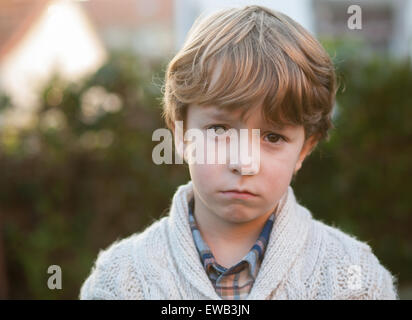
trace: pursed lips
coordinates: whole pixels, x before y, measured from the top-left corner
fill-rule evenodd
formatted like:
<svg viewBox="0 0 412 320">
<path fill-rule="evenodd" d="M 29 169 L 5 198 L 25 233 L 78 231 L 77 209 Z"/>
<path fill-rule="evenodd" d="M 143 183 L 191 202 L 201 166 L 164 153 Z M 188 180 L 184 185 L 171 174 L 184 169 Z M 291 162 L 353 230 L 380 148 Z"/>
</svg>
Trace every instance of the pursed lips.
<svg viewBox="0 0 412 320">
<path fill-rule="evenodd" d="M 230 190 L 222 191 L 223 194 L 229 196 L 237 198 L 242 198 L 246 199 L 247 198 L 255 197 L 258 195 L 248 190 L 242 189 L 232 189 Z"/>
</svg>

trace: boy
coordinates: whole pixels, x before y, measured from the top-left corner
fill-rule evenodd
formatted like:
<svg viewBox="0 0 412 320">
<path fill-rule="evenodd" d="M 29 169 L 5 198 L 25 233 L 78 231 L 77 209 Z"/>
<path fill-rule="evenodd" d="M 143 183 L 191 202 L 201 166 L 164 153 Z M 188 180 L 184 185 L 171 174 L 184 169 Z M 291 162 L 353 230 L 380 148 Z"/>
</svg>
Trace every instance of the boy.
<svg viewBox="0 0 412 320">
<path fill-rule="evenodd" d="M 117 242 L 99 254 L 93 270 L 81 288 L 80 299 L 398 299 L 394 283 L 395 279 L 379 262 L 368 245 L 313 218 L 309 210 L 299 204 L 290 185 L 291 180 L 301 167 L 304 160 L 321 140 L 328 138 L 336 90 L 335 75 L 331 60 L 318 42 L 302 27 L 286 15 L 258 6 L 247 6 L 243 8 L 224 9 L 195 22 L 183 47 L 169 64 L 166 76 L 164 103 L 164 116 L 169 129 L 175 129 L 177 121 L 183 121 L 183 130 L 196 129 L 204 133 L 214 131 L 213 139 L 227 141 L 229 129 L 259 129 L 259 164 L 241 161 L 224 163 L 202 164 L 190 161 L 192 155 L 187 152 L 189 143 L 175 134 L 174 141 L 180 156 L 188 162 L 191 180 L 178 188 L 173 198 L 169 215 L 154 223 L 144 231 Z"/>
</svg>

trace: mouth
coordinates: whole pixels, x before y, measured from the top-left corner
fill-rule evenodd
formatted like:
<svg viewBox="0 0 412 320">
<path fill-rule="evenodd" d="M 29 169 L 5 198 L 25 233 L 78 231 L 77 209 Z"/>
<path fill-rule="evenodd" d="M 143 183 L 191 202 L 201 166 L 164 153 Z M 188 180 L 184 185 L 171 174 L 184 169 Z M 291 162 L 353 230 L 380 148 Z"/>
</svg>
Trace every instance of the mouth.
<svg viewBox="0 0 412 320">
<path fill-rule="evenodd" d="M 258 195 L 248 190 L 235 189 L 231 189 L 231 190 L 222 191 L 221 193 L 226 196 L 234 198 L 247 199 L 252 198 L 257 196 Z"/>
</svg>

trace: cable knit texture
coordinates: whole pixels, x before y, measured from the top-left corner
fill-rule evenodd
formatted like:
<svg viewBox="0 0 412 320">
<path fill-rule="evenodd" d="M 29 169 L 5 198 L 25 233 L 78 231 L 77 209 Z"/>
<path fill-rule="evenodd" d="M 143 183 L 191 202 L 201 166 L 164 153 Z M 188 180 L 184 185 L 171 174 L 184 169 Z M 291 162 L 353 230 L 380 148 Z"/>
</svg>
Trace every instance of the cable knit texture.
<svg viewBox="0 0 412 320">
<path fill-rule="evenodd" d="M 278 299 L 399 299 L 396 288 L 397 280 L 379 261 L 372 251 L 369 245 L 339 230 L 313 218 L 309 210 L 299 204 L 296 199 L 292 187 L 288 186 L 285 201 L 275 220 L 263 261 L 254 284 L 247 299 L 251 300 Z M 80 291 L 80 299 L 211 299 L 222 300 L 215 291 L 202 265 L 193 240 L 188 220 L 188 202 L 193 194 L 192 180 L 186 184 L 178 187 L 171 204 L 169 215 L 156 221 L 143 231 L 117 241 L 104 250 L 100 251 L 90 274 L 83 284 Z"/>
</svg>

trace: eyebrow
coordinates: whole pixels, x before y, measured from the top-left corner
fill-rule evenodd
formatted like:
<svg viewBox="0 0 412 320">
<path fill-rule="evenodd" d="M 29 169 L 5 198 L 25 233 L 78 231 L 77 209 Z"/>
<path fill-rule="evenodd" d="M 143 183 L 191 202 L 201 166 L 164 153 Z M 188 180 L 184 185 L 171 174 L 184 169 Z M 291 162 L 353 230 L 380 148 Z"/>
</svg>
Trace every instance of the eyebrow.
<svg viewBox="0 0 412 320">
<path fill-rule="evenodd" d="M 279 130 L 283 130 L 287 129 L 287 126 L 285 125 L 280 124 L 276 124 L 268 123 L 269 124 L 265 124 L 262 126 L 266 129 Z"/>
<path fill-rule="evenodd" d="M 227 114 L 226 114 L 220 113 L 222 114 L 213 114 L 209 115 L 209 118 L 216 120 L 232 121 L 235 120 L 234 118 Z"/>
<path fill-rule="evenodd" d="M 208 110 L 204 113 L 205 116 L 214 120 L 229 121 L 234 121 L 233 117 L 230 116 L 230 112 L 228 112 L 224 110 L 213 108 L 211 108 L 210 111 Z M 262 129 L 273 130 L 277 130 L 281 131 L 282 130 L 286 130 L 288 126 L 283 124 L 265 122 L 261 127 Z"/>
<path fill-rule="evenodd" d="M 210 110 L 205 111 L 204 116 L 210 118 L 217 120 L 233 120 L 233 119 L 228 112 L 216 109 L 209 109 L 212 111 L 208 111 Z"/>
</svg>

